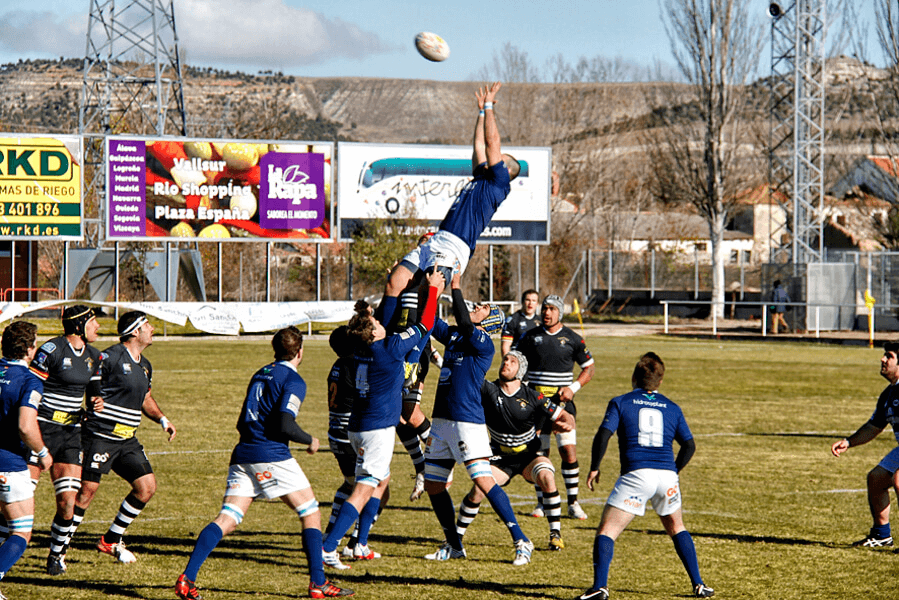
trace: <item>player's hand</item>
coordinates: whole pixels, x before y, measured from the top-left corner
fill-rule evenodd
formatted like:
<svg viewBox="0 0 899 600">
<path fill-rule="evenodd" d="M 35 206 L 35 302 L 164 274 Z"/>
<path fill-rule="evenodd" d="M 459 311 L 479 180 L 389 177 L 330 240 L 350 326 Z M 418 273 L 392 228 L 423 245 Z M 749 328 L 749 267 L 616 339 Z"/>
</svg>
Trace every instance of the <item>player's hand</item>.
<svg viewBox="0 0 899 600">
<path fill-rule="evenodd" d="M 487 102 L 495 102 L 495 98 L 502 85 L 502 83 L 498 81 L 493 83 L 487 91 L 484 99 L 486 103 Z"/>
<path fill-rule="evenodd" d="M 49 470 L 53 463 L 52 457 L 48 453 L 46 456 L 38 458 L 38 465 L 41 471 L 45 471 Z"/>
<path fill-rule="evenodd" d="M 320 442 L 318 438 L 313 437 L 311 442 L 307 448 L 306 452 L 311 455 L 316 453 L 320 446 Z"/>
<path fill-rule="evenodd" d="M 831 448 L 831 451 L 834 456 L 838 457 L 849 448 L 849 444 L 848 440 L 844 438 L 834 443 Z"/>
<path fill-rule="evenodd" d="M 563 410 L 560 414 L 557 420 L 553 423 L 553 427 L 552 429 L 554 433 L 560 433 L 569 432 L 575 429 L 576 425 L 574 416 Z"/>
<path fill-rule="evenodd" d="M 586 482 L 587 486 L 590 491 L 594 491 L 594 484 L 598 479 L 600 474 L 600 470 L 593 470 L 588 473 Z"/>
<path fill-rule="evenodd" d="M 444 276 L 437 268 L 433 272 L 428 275 L 428 282 L 431 287 L 435 287 L 439 289 L 443 289 L 446 285 L 446 281 Z"/>
<path fill-rule="evenodd" d="M 562 402 L 568 402 L 572 401 L 574 397 L 574 393 L 569 386 L 564 386 L 559 391 L 559 397 Z"/>
<path fill-rule="evenodd" d="M 176 429 L 172 422 L 169 420 L 164 429 L 169 435 L 168 442 L 172 442 L 176 435 Z"/>
<path fill-rule="evenodd" d="M 484 110 L 484 103 L 486 99 L 487 92 L 487 88 L 483 88 L 479 87 L 475 94 L 477 101 L 479 110 Z"/>
<path fill-rule="evenodd" d="M 92 406 L 92 410 L 95 412 L 99 412 L 103 410 L 104 406 L 104 402 L 103 397 L 95 396 L 90 399 Z"/>
</svg>

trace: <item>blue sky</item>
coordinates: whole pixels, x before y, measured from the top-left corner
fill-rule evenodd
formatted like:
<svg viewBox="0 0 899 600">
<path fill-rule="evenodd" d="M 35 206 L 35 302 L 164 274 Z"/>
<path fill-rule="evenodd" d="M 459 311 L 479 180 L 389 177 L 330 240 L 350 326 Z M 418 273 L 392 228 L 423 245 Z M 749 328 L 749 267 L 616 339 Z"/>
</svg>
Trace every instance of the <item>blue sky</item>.
<svg viewBox="0 0 899 600">
<path fill-rule="evenodd" d="M 333 0 L 329 3 L 294 0 L 175 0 L 176 24 L 185 63 L 255 73 L 261 70 L 281 71 L 286 74 L 315 77 L 368 77 L 465 81 L 473 79 L 507 42 L 526 52 L 531 64 L 541 69 L 549 58 L 559 55 L 572 64 L 582 57 L 620 58 L 632 65 L 647 67 L 659 62 L 673 68 L 670 47 L 660 16 L 659 0 L 570 0 L 566 2 L 533 0 L 478 2 L 471 0 L 434 1 L 424 0 Z M 30 58 L 84 57 L 89 0 L 30 0 L 26 3 L 1 0 L 0 11 L 0 64 Z M 451 56 L 444 63 L 430 63 L 414 52 L 413 39 L 418 31 L 432 31 L 444 37 L 450 45 Z M 764 22 L 768 0 L 747 0 L 751 12 Z M 873 0 L 861 0 L 862 18 L 871 21 Z M 763 55 L 763 69 L 769 57 L 767 49 Z"/>
</svg>

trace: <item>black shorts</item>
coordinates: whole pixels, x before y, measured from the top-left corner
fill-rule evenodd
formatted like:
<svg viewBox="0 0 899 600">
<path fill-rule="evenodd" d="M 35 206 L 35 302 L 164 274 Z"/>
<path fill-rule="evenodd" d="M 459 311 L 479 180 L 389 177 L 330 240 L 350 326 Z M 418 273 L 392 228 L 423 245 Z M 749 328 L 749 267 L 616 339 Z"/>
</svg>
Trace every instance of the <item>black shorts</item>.
<svg viewBox="0 0 899 600">
<path fill-rule="evenodd" d="M 55 463 L 61 464 L 82 465 L 82 452 L 81 429 L 80 425 L 61 425 L 53 422 L 39 421 L 40 430 L 44 443 Z M 38 466 L 38 457 L 33 451 L 28 458 L 29 465 Z"/>
<path fill-rule="evenodd" d="M 357 456 L 352 446 L 349 442 L 330 440 L 329 445 L 338 463 L 342 475 L 345 477 L 355 477 L 355 468 Z"/>
<path fill-rule="evenodd" d="M 491 467 L 496 467 L 507 475 L 510 481 L 515 475 L 522 475 L 529 464 L 542 454 L 532 448 L 529 448 L 521 452 L 512 454 L 503 454 L 497 453 L 489 459 Z"/>
<path fill-rule="evenodd" d="M 145 475 L 154 473 L 142 446 L 137 439 L 133 437 L 122 441 L 113 441 L 84 432 L 82 438 L 83 452 L 82 481 L 99 482 L 103 475 L 108 474 L 111 470 L 129 483 L 133 483 L 137 479 Z"/>
</svg>

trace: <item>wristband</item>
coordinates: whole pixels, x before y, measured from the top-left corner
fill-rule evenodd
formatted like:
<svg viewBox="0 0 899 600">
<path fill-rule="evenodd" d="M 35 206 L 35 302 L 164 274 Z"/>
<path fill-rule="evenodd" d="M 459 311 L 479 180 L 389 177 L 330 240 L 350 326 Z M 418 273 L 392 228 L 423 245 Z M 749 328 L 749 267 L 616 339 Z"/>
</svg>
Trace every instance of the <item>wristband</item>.
<svg viewBox="0 0 899 600">
<path fill-rule="evenodd" d="M 36 453 L 39 458 L 43 458 L 49 455 L 49 451 L 47 447 L 43 446 L 40 451 Z"/>
<path fill-rule="evenodd" d="M 484 117 L 485 115 L 485 111 L 486 110 L 482 109 L 480 110 L 479 111 L 479 117 Z"/>
<path fill-rule="evenodd" d="M 488 101 L 484 103 L 484 110 L 492 110 L 495 103 Z"/>
<path fill-rule="evenodd" d="M 567 387 L 571 390 L 572 394 L 576 394 L 581 388 L 582 387 L 580 383 L 576 381 L 571 384 L 570 383 Z"/>
<path fill-rule="evenodd" d="M 165 430 L 167 429 L 170 423 L 168 419 L 164 416 L 162 416 L 159 422 L 164 431 Z"/>
</svg>

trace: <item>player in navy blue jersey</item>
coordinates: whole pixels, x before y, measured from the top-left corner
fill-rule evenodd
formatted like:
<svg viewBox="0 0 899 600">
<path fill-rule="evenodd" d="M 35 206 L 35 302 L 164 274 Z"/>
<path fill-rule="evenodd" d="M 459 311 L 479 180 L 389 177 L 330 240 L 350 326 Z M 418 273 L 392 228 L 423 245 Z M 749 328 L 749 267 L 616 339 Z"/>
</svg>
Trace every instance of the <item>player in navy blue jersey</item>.
<svg viewBox="0 0 899 600">
<path fill-rule="evenodd" d="M 561 502 L 554 478 L 555 470 L 550 460 L 540 453 L 540 440 L 538 435 L 542 427 L 556 427 L 562 432 L 574 426 L 574 417 L 549 399 L 520 383 L 527 371 L 527 361 L 520 352 L 513 350 L 504 355 L 496 382 L 483 381 L 481 392 L 481 401 L 490 437 L 492 456 L 490 460 L 493 477 L 500 486 L 504 486 L 516 475 L 521 475 L 530 483 L 539 485 L 543 491 L 543 501 L 550 529 L 549 550 L 561 550 L 564 546 L 561 535 Z M 477 514 L 484 496 L 476 484 L 461 502 L 456 528 L 460 539 Z"/>
<path fill-rule="evenodd" d="M 655 353 L 650 352 L 643 355 L 637 363 L 632 376 L 632 392 L 613 398 L 609 403 L 602 423 L 594 438 L 591 466 L 587 481 L 588 488 L 592 491 L 600 473 L 600 464 L 612 435 L 618 434 L 621 473 L 606 503 L 594 542 L 593 552 L 594 582 L 591 588 L 579 596 L 579 600 L 606 600 L 609 596 L 607 582 L 615 541 L 635 516 L 643 516 L 648 501 L 659 516 L 666 531 L 672 538 L 676 551 L 690 578 L 695 596 L 705 598 L 713 596 L 714 590 L 705 585 L 700 575 L 694 543 L 683 523 L 681 494 L 678 475 L 695 453 L 695 442 L 680 407 L 657 391 L 664 375 L 664 363 Z M 679 449 L 676 458 L 673 451 L 673 441 L 678 441 Z"/>
<path fill-rule="evenodd" d="M 98 339 L 99 325 L 93 309 L 84 305 L 73 305 L 65 308 L 62 315 L 63 335 L 47 341 L 39 348 L 31 365 L 31 370 L 44 380 L 44 396 L 37 416 L 44 441 L 55 461 L 50 471 L 56 498 L 56 511 L 51 528 L 51 540 L 46 572 L 51 575 L 61 575 L 67 570 L 63 553 L 73 520 L 76 495 L 81 486 L 82 456 L 81 424 L 84 414 L 85 391 L 99 361 L 100 351 L 90 345 Z M 37 481 L 40 472 L 37 455 L 32 454 L 29 460 L 29 469 L 33 480 Z M 94 411 L 102 411 L 102 398 L 96 397 L 91 400 Z"/>
<path fill-rule="evenodd" d="M 560 322 L 564 312 L 564 304 L 560 296 L 550 295 L 544 298 L 541 307 L 541 325 L 528 331 L 518 343 L 517 349 L 525 355 L 529 364 L 528 385 L 563 406 L 565 410 L 576 417 L 575 394 L 592 379 L 595 369 L 594 361 L 582 337 Z M 587 515 L 578 502 L 580 469 L 577 454 L 577 445 L 576 429 L 555 435 L 560 456 L 563 479 L 566 487 L 569 517 L 585 520 Z M 540 435 L 544 450 L 549 456 L 550 442 L 550 432 L 544 432 Z M 531 516 L 544 517 L 540 498 L 542 491 L 537 488 L 538 504 Z M 581 369 L 575 380 L 572 371 L 576 363 Z"/>
<path fill-rule="evenodd" d="M 153 342 L 153 326 L 142 311 L 128 311 L 120 316 L 117 326 L 120 342 L 104 350 L 87 391 L 88 397 L 101 397 L 103 410 L 94 410 L 95 403 L 89 404 L 82 426 L 82 446 L 84 458 L 82 466 L 82 484 L 76 496 L 72 522 L 67 540 L 68 544 L 81 522 L 99 487 L 102 477 L 112 471 L 129 483 L 132 489 L 123 501 L 113 522 L 97 544 L 97 551 L 114 556 L 120 562 L 129 563 L 137 561 L 135 555 L 125 547 L 122 538 L 127 528 L 139 515 L 156 492 L 157 482 L 151 466 L 142 446 L 135 435 L 144 415 L 160 425 L 172 441 L 176 434 L 176 427 L 166 418 L 152 394 L 152 365 L 143 353 Z"/>
<path fill-rule="evenodd" d="M 490 335 L 500 332 L 505 319 L 501 309 L 491 305 L 481 305 L 468 312 L 460 287 L 460 275 L 455 273 L 452 280 L 453 310 L 457 325 L 451 326 L 441 320 L 437 320 L 432 337 L 445 346 L 444 361 L 437 387 L 432 417 L 432 427 L 425 451 L 425 487 L 445 536 L 445 542 L 437 551 L 426 556 L 430 560 L 445 560 L 467 557 L 455 526 L 455 509 L 447 488 L 450 474 L 457 463 L 464 464 L 470 478 L 485 496 L 510 531 L 516 551 L 513 564 L 519 566 L 529 564 L 534 545 L 521 530 L 505 492 L 496 484 L 489 462 L 492 452 L 481 399 L 481 387 L 495 351 Z"/>
<path fill-rule="evenodd" d="M 451 279 L 453 273 L 464 273 L 477 241 L 499 206 L 511 192 L 510 182 L 519 174 L 520 166 L 516 158 L 501 152 L 501 139 L 494 112 L 496 96 L 502 86 L 499 81 L 477 90 L 476 95 L 479 111 L 474 134 L 472 163 L 473 179 L 465 186 L 449 209 L 437 232 L 427 241 L 405 256 L 391 273 L 383 301 L 382 321 L 389 324 L 396 308 L 398 296 L 403 292 L 418 271 L 433 268 L 443 269 L 445 278 Z"/>
<path fill-rule="evenodd" d="M 506 319 L 501 336 L 501 351 L 503 355 L 516 348 L 518 343 L 528 331 L 540 326 L 540 321 L 537 317 L 537 309 L 539 305 L 539 293 L 533 289 L 523 291 L 521 298 L 521 308 Z"/>
<path fill-rule="evenodd" d="M 899 342 L 886 342 L 881 360 L 880 375 L 890 382 L 879 396 L 874 412 L 868 421 L 850 436 L 834 443 L 831 448 L 832 454 L 838 457 L 851 447 L 864 444 L 876 438 L 888 425 L 892 425 L 894 437 L 899 441 L 899 388 L 896 384 L 899 380 Z M 853 545 L 874 548 L 894 545 L 889 522 L 890 512 L 890 490 L 894 488 L 899 495 L 899 480 L 896 475 L 899 470 L 899 446 L 892 449 L 867 475 L 867 495 L 873 523 L 868 535 Z"/>
<path fill-rule="evenodd" d="M 427 278 L 429 291 L 420 322 L 412 324 L 403 332 L 388 335 L 384 327 L 371 313 L 367 304 L 359 301 L 356 306 L 356 314 L 348 323 L 349 333 L 355 344 L 355 397 L 348 425 L 349 438 L 356 454 L 355 482 L 352 492 L 340 508 L 334 526 L 323 542 L 323 559 L 326 565 L 340 569 L 345 568 L 337 553 L 337 546 L 351 525 L 359 519 L 359 534 L 356 546 L 364 559 L 374 554 L 367 546 L 369 530 L 377 515 L 381 501 L 390 481 L 390 466 L 396 434 L 396 427 L 400 420 L 402 409 L 403 364 L 407 355 L 417 345 L 422 347 L 434 323 L 439 288 L 443 286 L 443 275 L 433 271 Z"/>
<path fill-rule="evenodd" d="M 17 321 L 4 328 L 0 342 L 3 357 L 0 361 L 0 482 L 0 509 L 9 527 L 9 535 L 0 546 L 0 581 L 22 556 L 31 537 L 34 519 L 34 490 L 27 466 L 27 457 L 33 452 L 37 455 L 39 468 L 45 470 L 51 467 L 53 460 L 42 439 L 37 419 L 43 387 L 39 378 L 30 371 L 28 366 L 36 351 L 35 342 L 37 327 L 29 322 Z"/>
<path fill-rule="evenodd" d="M 280 499 L 300 517 L 303 547 L 307 557 L 310 575 L 309 593 L 312 598 L 351 596 L 355 592 L 334 585 L 326 579 L 321 560 L 322 537 L 319 506 L 308 480 L 290 450 L 289 442 L 306 445 L 308 454 L 315 454 L 319 448 L 319 440 L 303 430 L 295 421 L 306 394 L 306 384 L 296 370 L 303 359 L 303 334 L 293 326 L 278 331 L 271 340 L 275 361 L 259 369 L 250 380 L 237 423 L 240 438 L 231 455 L 226 491 L 220 513 L 199 535 L 186 568 L 176 581 L 175 594 L 183 600 L 201 600 L 195 583 L 200 568 L 224 536 L 235 530 L 256 498 Z"/>
</svg>

